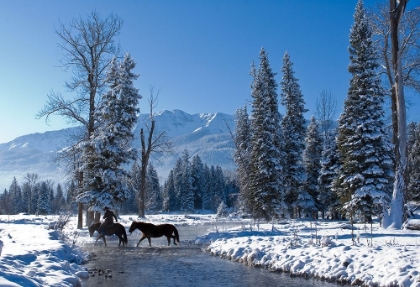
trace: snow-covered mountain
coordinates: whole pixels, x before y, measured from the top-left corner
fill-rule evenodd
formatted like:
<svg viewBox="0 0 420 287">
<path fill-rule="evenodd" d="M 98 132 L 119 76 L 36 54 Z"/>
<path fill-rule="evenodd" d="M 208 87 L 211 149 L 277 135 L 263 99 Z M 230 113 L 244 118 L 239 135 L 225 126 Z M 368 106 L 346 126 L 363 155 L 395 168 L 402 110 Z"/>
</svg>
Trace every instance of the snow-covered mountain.
<svg viewBox="0 0 420 287">
<path fill-rule="evenodd" d="M 210 166 L 219 165 L 225 170 L 234 170 L 233 156 L 234 146 L 229 130 L 234 131 L 234 116 L 221 113 L 189 114 L 179 110 L 170 111 L 164 110 L 155 114 L 157 133 L 164 130 L 174 145 L 174 152 L 170 155 L 166 154 L 162 156 L 151 159 L 161 179 L 161 184 L 166 179 L 169 172 L 174 166 L 176 160 L 182 156 L 183 151 L 187 150 L 191 158 L 198 154 L 203 162 Z M 19 137 L 8 143 L 0 144 L 0 183 L 1 193 L 5 188 L 9 189 L 14 176 L 22 184 L 27 173 L 38 173 L 40 181 L 49 179 L 57 183 L 64 183 L 66 179 L 66 170 L 63 163 L 55 161 L 60 150 L 66 147 L 72 135 L 76 134 L 79 128 L 70 128 L 61 130 L 30 134 Z M 133 146 L 140 149 L 139 133 L 141 128 L 148 122 L 148 114 L 141 114 L 138 119 Z"/>
</svg>

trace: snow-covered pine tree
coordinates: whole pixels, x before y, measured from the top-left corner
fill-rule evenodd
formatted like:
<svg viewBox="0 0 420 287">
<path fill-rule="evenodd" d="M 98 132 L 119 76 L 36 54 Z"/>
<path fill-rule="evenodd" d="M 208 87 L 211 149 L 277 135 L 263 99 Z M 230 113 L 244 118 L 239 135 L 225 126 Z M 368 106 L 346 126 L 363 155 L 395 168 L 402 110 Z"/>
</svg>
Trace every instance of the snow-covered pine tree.
<svg viewBox="0 0 420 287">
<path fill-rule="evenodd" d="M 22 193 L 21 188 L 17 181 L 16 177 L 14 177 L 11 184 L 9 188 L 10 201 L 11 205 L 11 210 L 12 214 L 17 214 L 25 210 L 22 199 Z"/>
<path fill-rule="evenodd" d="M 320 173 L 318 180 L 318 197 L 319 209 L 322 213 L 322 218 L 325 218 L 327 212 L 329 219 L 339 219 L 339 212 L 341 208 L 338 198 L 337 193 L 333 189 L 333 182 L 335 182 L 337 177 L 337 170 L 339 165 L 339 161 L 337 147 L 335 139 L 336 135 L 336 130 L 331 130 L 327 137 L 328 137 L 323 148 Z"/>
<path fill-rule="evenodd" d="M 103 206 L 115 207 L 119 204 L 124 202 L 129 198 L 128 189 L 125 179 L 127 172 L 123 165 L 136 158 L 136 150 L 130 145 L 134 137 L 132 130 L 137 120 L 138 106 L 138 102 L 141 97 L 133 82 L 139 77 L 131 71 L 135 68 L 135 62 L 128 53 L 124 57 L 123 61 L 118 65 L 115 57 L 111 62 L 106 77 L 106 81 L 109 86 L 109 90 L 103 96 L 95 112 L 96 126 L 94 133 L 91 137 L 85 144 L 83 150 L 83 157 L 85 161 L 83 165 L 84 175 L 89 177 L 84 179 L 84 191 L 78 195 L 78 200 L 86 204 L 92 210 L 102 210 Z"/>
<path fill-rule="evenodd" d="M 37 213 L 41 215 L 47 215 L 51 213 L 50 193 L 50 191 L 48 185 L 44 180 L 40 185 L 38 200 L 37 205 Z"/>
<path fill-rule="evenodd" d="M 163 211 L 172 211 L 177 210 L 179 209 L 179 205 L 175 187 L 174 172 L 172 169 L 169 173 L 168 177 L 164 184 L 162 195 L 163 199 L 162 208 Z"/>
<path fill-rule="evenodd" d="M 226 204 L 225 182 L 224 175 L 222 170 L 220 166 L 215 166 L 215 168 L 210 170 L 214 171 L 214 174 L 212 174 L 212 185 L 214 189 L 214 195 L 213 210 L 215 210 L 216 211 L 221 202 L 225 202 Z"/>
<path fill-rule="evenodd" d="M 409 176 L 408 177 L 408 184 L 406 194 L 407 200 L 411 200 L 415 201 L 420 202 L 420 123 L 416 124 L 412 122 L 409 126 L 408 132 L 409 130 L 408 157 L 408 166 L 407 168 Z"/>
<path fill-rule="evenodd" d="M 320 133 L 317 121 L 316 121 L 314 116 L 312 116 L 310 124 L 308 126 L 305 141 L 305 147 L 304 151 L 303 158 L 306 174 L 306 179 L 304 189 L 310 196 L 312 200 L 307 202 L 307 205 L 303 205 L 300 201 L 298 204 L 299 207 L 304 209 L 306 213 L 307 212 L 314 212 L 320 208 L 320 204 L 318 200 L 318 180 L 321 168 L 322 149 L 323 143 Z M 314 214 L 315 218 L 318 217 Z"/>
<path fill-rule="evenodd" d="M 202 208 L 207 210 L 211 210 L 212 208 L 213 200 L 213 196 L 214 194 L 211 179 L 211 174 L 210 167 L 206 164 L 204 164 L 203 181 L 203 188 L 202 199 L 203 203 Z"/>
<path fill-rule="evenodd" d="M 237 110 L 235 115 L 236 121 L 235 131 L 234 138 L 235 150 L 233 158 L 236 165 L 236 173 L 239 186 L 240 190 L 239 201 L 239 209 L 243 212 L 248 213 L 250 209 L 251 204 L 250 199 L 250 182 L 249 169 L 252 145 L 251 147 L 251 128 L 250 121 L 246 106 L 242 107 Z"/>
<path fill-rule="evenodd" d="M 334 185 L 339 188 L 339 195 L 344 208 L 353 220 L 356 210 L 364 222 L 371 222 L 372 216 L 382 213 L 383 209 L 388 207 L 392 192 L 393 172 L 392 150 L 385 130 L 383 105 L 384 101 L 377 72 L 378 64 L 372 40 L 372 32 L 363 5 L 363 1 L 359 0 L 354 15 L 354 22 L 350 34 L 350 64 L 348 69 L 351 74 L 350 85 L 344 108 L 344 112 L 340 115 L 337 140 L 337 144 L 341 163 L 338 172 L 338 182 Z"/>
<path fill-rule="evenodd" d="M 249 201 L 251 213 L 254 218 L 262 218 L 269 220 L 279 215 L 283 200 L 281 167 L 280 160 L 281 153 L 278 147 L 279 140 L 278 136 L 278 132 L 280 128 L 277 93 L 277 84 L 274 79 L 275 73 L 272 71 L 266 51 L 262 48 L 259 55 L 260 63 L 257 71 L 252 70 L 251 74 L 254 78 L 251 87 L 251 95 L 253 99 L 252 108 L 251 126 L 252 130 L 251 143 L 252 147 L 249 172 L 250 172 L 250 196 Z"/>
<path fill-rule="evenodd" d="M 304 107 L 305 104 L 298 80 L 294 75 L 293 64 L 288 53 L 285 52 L 283 59 L 281 88 L 281 103 L 285 108 L 286 111 L 281 123 L 283 132 L 284 152 L 285 156 L 283 170 L 285 193 L 285 200 L 289 208 L 293 208 L 292 216 L 300 216 L 300 211 L 298 207 L 298 195 L 304 191 L 304 185 L 306 176 L 303 161 L 303 153 L 305 146 L 305 138 L 306 134 L 305 121 L 303 114 L 307 111 Z"/>
<path fill-rule="evenodd" d="M 189 158 L 189 154 L 187 150 L 184 150 L 184 152 L 182 156 L 181 183 L 182 187 L 180 189 L 180 198 L 179 196 L 180 202 L 180 210 L 183 211 L 187 211 L 192 212 L 194 209 L 194 196 L 192 188 L 191 167 L 190 159 Z"/>
<path fill-rule="evenodd" d="M 61 184 L 59 183 L 57 184 L 56 193 L 54 199 L 54 200 L 51 205 L 53 215 L 54 214 L 59 214 L 60 211 L 64 211 L 65 210 L 66 202 L 64 196 L 64 192 Z"/>
<path fill-rule="evenodd" d="M 22 186 L 22 200 L 23 210 L 28 213 L 30 213 L 29 210 L 29 205 L 31 190 L 31 188 L 28 182 L 24 182 Z"/>
<path fill-rule="evenodd" d="M 138 203 L 141 186 L 141 163 L 139 159 L 135 161 L 134 161 L 132 165 L 128 180 L 128 182 L 131 191 L 129 195 L 129 199 L 123 206 L 125 210 L 129 210 L 131 212 L 137 212 L 138 210 Z"/>
<path fill-rule="evenodd" d="M 202 195 L 203 197 L 204 181 L 203 174 L 204 170 L 204 166 L 202 161 L 200 157 L 196 154 L 192 159 L 191 166 L 191 170 L 192 188 L 194 196 L 194 209 L 202 209 L 203 204 Z"/>
<path fill-rule="evenodd" d="M 77 192 L 77 188 L 74 180 L 71 180 L 67 187 L 66 198 L 67 210 L 69 210 L 71 212 L 76 212 L 77 210 L 77 204 L 75 200 Z"/>
<path fill-rule="evenodd" d="M 157 212 L 155 211 L 161 210 L 162 205 L 161 192 L 158 175 L 156 170 L 152 164 L 148 164 L 147 177 L 146 202 L 145 206 L 146 210 L 153 211 Z"/>
</svg>

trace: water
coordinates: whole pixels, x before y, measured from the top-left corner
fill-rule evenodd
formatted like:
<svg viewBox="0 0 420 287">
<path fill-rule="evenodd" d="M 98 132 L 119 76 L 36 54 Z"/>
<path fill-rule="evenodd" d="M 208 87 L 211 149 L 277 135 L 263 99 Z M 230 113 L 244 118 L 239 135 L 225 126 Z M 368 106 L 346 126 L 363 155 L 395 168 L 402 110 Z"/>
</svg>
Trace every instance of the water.
<svg viewBox="0 0 420 287">
<path fill-rule="evenodd" d="M 94 255 L 93 259 L 86 264 L 86 268 L 96 270 L 93 277 L 83 280 L 83 286 L 87 287 L 92 286 L 177 286 L 199 286 L 207 287 L 222 286 L 226 287 L 263 286 L 280 286 L 295 287 L 310 286 L 317 287 L 326 286 L 333 287 L 338 285 L 314 279 L 292 278 L 283 273 L 270 272 L 266 269 L 251 267 L 235 262 L 211 256 L 202 250 L 201 246 L 189 245 L 188 241 L 217 227 L 209 225 L 205 226 L 177 226 L 181 241 L 181 247 L 167 246 L 166 238 L 152 239 L 152 247 L 148 246 L 147 240 L 142 241 L 139 247 L 135 247 L 140 237 L 138 232 L 128 237 L 129 241 L 128 247 L 118 247 L 118 241 L 108 236 L 107 240 L 108 246 L 94 246 L 90 243 L 83 248 Z M 110 270 L 111 277 L 97 274 L 99 270 L 104 271 Z M 223 224 L 218 226 L 219 229 L 227 226 Z"/>
</svg>

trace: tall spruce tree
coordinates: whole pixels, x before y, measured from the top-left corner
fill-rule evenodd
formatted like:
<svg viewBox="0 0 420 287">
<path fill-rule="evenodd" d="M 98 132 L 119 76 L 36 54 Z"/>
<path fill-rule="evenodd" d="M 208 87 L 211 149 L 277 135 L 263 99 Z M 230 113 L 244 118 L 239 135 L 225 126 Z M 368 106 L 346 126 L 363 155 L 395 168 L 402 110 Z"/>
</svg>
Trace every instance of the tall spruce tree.
<svg viewBox="0 0 420 287">
<path fill-rule="evenodd" d="M 204 170 L 204 166 L 202 161 L 200 157 L 196 155 L 192 158 L 191 167 L 191 171 L 192 189 L 194 196 L 194 209 L 202 209 L 203 207 L 203 200 L 202 200 L 204 185 L 204 178 L 203 174 Z"/>
<path fill-rule="evenodd" d="M 262 218 L 269 220 L 278 215 L 282 206 L 283 198 L 281 176 L 280 151 L 278 147 L 279 140 L 278 136 L 278 132 L 280 128 L 277 93 L 277 84 L 274 79 L 275 73 L 271 70 L 267 52 L 262 48 L 259 55 L 260 64 L 257 71 L 252 70 L 251 74 L 254 78 L 251 87 L 251 95 L 253 99 L 251 123 L 252 131 L 251 142 L 252 148 L 250 162 L 250 195 L 249 202 L 251 214 L 255 218 Z"/>
<path fill-rule="evenodd" d="M 322 213 L 322 218 L 325 218 L 326 213 L 329 219 L 339 219 L 340 204 L 338 198 L 337 193 L 333 189 L 333 184 L 336 180 L 337 176 L 337 172 L 339 165 L 339 160 L 336 142 L 335 140 L 336 134 L 336 130 L 331 130 L 327 135 L 327 140 L 324 142 L 326 143 L 323 147 L 321 165 L 320 174 L 318 180 L 318 197 L 319 209 Z"/>
<path fill-rule="evenodd" d="M 234 136 L 235 152 L 233 157 L 236 165 L 236 173 L 239 185 L 240 191 L 240 204 L 239 209 L 243 212 L 247 212 L 251 209 L 250 194 L 250 173 L 249 175 L 251 152 L 252 147 L 251 144 L 251 126 L 249 117 L 246 106 L 237 110 L 235 115 L 236 119 L 235 134 Z"/>
<path fill-rule="evenodd" d="M 101 210 L 105 206 L 115 207 L 120 203 L 125 202 L 129 197 L 128 188 L 124 179 L 128 174 L 123 165 L 136 158 L 136 150 L 130 145 L 134 137 L 132 130 L 137 121 L 138 105 L 138 101 L 141 97 L 133 84 L 134 80 L 139 76 L 132 72 L 135 66 L 135 62 L 127 52 L 122 62 L 118 65 L 114 57 L 107 73 L 106 81 L 109 86 L 109 91 L 104 94 L 95 112 L 96 126 L 94 133 L 85 145 L 84 152 L 84 158 L 88 160 L 83 167 L 89 177 L 84 180 L 84 192 L 78 195 L 79 201 L 88 205 L 91 210 Z"/>
<path fill-rule="evenodd" d="M 354 22 L 350 34 L 350 64 L 348 69 L 351 74 L 350 85 L 344 108 L 344 112 L 340 115 L 337 140 L 337 144 L 341 163 L 338 173 L 338 180 L 335 185 L 344 208 L 353 220 L 357 212 L 363 221 L 371 222 L 373 215 L 378 215 L 388 206 L 392 192 L 393 169 L 392 150 L 386 133 L 383 118 L 383 96 L 381 92 L 379 79 L 377 75 L 378 62 L 372 40 L 372 33 L 362 1 L 358 1 L 354 15 Z"/>
<path fill-rule="evenodd" d="M 43 181 L 40 185 L 39 194 L 37 204 L 37 213 L 43 215 L 47 215 L 51 213 L 50 191 L 50 190 L 47 183 L 48 182 Z"/>
<path fill-rule="evenodd" d="M 212 209 L 213 197 L 213 191 L 211 179 L 211 174 L 210 167 L 206 164 L 204 164 L 203 182 L 204 182 L 202 197 L 203 205 L 203 209 L 210 210 Z"/>
<path fill-rule="evenodd" d="M 179 205 L 175 187 L 174 171 L 172 169 L 169 173 L 168 177 L 164 184 L 163 191 L 163 197 L 162 210 L 165 211 L 172 211 L 177 210 L 179 209 Z"/>
<path fill-rule="evenodd" d="M 11 184 L 9 188 L 9 192 L 10 198 L 11 207 L 10 209 L 12 214 L 16 214 L 25 210 L 25 208 L 23 205 L 21 188 L 16 179 L 16 177 L 14 177 Z"/>
<path fill-rule="evenodd" d="M 182 165 L 181 178 L 182 186 L 180 190 L 180 208 L 182 211 L 186 211 L 191 212 L 194 210 L 194 196 L 192 186 L 191 168 L 191 164 L 189 154 L 185 149 L 182 158 Z"/>
<path fill-rule="evenodd" d="M 148 164 L 147 179 L 146 198 L 146 202 L 145 206 L 146 210 L 153 211 L 157 211 L 161 209 L 162 207 L 161 191 L 159 181 L 158 175 L 156 170 L 152 164 Z"/>
<path fill-rule="evenodd" d="M 292 216 L 300 216 L 300 211 L 298 199 L 300 194 L 304 192 L 304 185 L 306 176 L 303 161 L 303 153 L 305 146 L 305 138 L 306 134 L 305 121 L 303 114 L 308 110 L 304 108 L 305 104 L 298 80 L 294 75 L 293 64 L 287 51 L 283 58 L 281 89 L 281 103 L 285 108 L 286 111 L 281 123 L 283 132 L 284 152 L 285 152 L 283 169 L 285 192 L 285 200 L 287 205 L 292 208 Z"/>
<path fill-rule="evenodd" d="M 303 157 L 306 173 L 305 190 L 310 196 L 312 200 L 305 208 L 307 212 L 312 211 L 312 212 L 320 208 L 320 204 L 318 196 L 319 190 L 318 184 L 318 180 L 321 168 L 322 149 L 323 145 L 323 140 L 320 133 L 318 124 L 313 115 L 311 121 L 308 127 L 305 140 L 306 144 Z"/>
<path fill-rule="evenodd" d="M 406 194 L 406 199 L 415 201 L 420 202 L 420 123 L 416 124 L 412 122 L 409 126 L 409 141 L 408 146 L 409 150 L 408 151 L 408 165 L 407 169 L 409 172 L 408 182 Z"/>
</svg>

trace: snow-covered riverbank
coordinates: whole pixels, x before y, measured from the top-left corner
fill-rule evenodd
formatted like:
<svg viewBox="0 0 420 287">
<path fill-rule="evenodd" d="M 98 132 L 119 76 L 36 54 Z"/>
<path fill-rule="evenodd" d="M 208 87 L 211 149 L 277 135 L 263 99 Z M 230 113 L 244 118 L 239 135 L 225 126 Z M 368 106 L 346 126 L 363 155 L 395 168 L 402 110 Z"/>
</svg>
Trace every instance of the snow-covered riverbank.
<svg viewBox="0 0 420 287">
<path fill-rule="evenodd" d="M 209 233 L 199 237 L 193 243 L 203 245 L 212 255 L 254 266 L 264 266 L 274 271 L 283 271 L 299 276 L 311 276 L 327 280 L 371 286 L 389 286 L 420 287 L 420 231 L 383 229 L 377 224 L 373 225 L 372 234 L 369 226 L 362 224 L 355 224 L 354 235 L 356 241 L 352 241 L 350 225 L 346 222 L 332 221 L 316 221 L 295 220 L 273 224 L 264 224 L 247 220 L 242 222 L 238 227 L 232 228 L 222 220 L 216 221 L 214 214 L 174 215 L 147 215 L 147 221 L 157 224 L 165 222 L 177 225 L 209 224 Z M 0 216 L 0 239 L 3 245 L 0 261 L 0 286 L 80 286 L 81 278 L 88 278 L 89 274 L 81 263 L 88 259 L 88 255 L 81 252 L 77 245 L 94 243 L 95 238 L 90 238 L 86 227 L 81 230 L 76 229 L 77 218 L 72 216 L 61 233 L 51 228 L 57 222 L 58 216 L 15 215 L 13 216 Z M 128 228 L 135 216 L 123 215 L 118 221 Z M 135 246 L 140 235 L 134 233 L 129 238 L 129 246 Z M 110 236 L 107 240 L 109 245 L 118 245 L 117 239 Z"/>
</svg>

